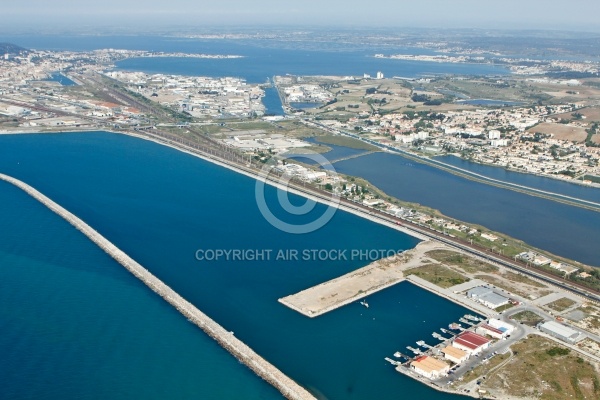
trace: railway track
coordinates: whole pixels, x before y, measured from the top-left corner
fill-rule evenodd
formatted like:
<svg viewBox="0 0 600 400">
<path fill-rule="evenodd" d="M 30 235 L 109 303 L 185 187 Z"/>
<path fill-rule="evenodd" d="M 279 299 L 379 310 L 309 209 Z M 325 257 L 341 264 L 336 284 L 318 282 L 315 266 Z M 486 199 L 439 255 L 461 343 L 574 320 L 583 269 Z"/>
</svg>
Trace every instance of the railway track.
<svg viewBox="0 0 600 400">
<path fill-rule="evenodd" d="M 359 212 L 365 213 L 388 223 L 400 226 L 424 236 L 441 242 L 451 247 L 461 250 L 486 261 L 496 263 L 512 270 L 567 290 L 589 300 L 600 302 L 600 291 L 592 289 L 576 282 L 562 280 L 554 275 L 534 267 L 528 267 L 524 262 L 518 261 L 500 254 L 494 254 L 485 248 L 435 231 L 412 222 L 340 197 L 340 204 Z M 256 164 L 250 159 L 245 158 L 233 150 L 214 140 L 201 135 L 202 142 L 195 143 L 189 140 L 170 134 L 158 131 L 148 135 L 156 135 L 173 143 L 183 145 L 185 150 L 198 151 L 203 155 L 219 160 L 256 177 L 261 170 L 262 164 Z M 316 188 L 308 187 L 300 180 L 293 178 L 287 184 L 296 191 L 308 195 L 315 196 L 326 203 L 331 200 L 331 192 Z M 281 174 L 276 173 L 266 179 L 276 183 Z"/>
</svg>

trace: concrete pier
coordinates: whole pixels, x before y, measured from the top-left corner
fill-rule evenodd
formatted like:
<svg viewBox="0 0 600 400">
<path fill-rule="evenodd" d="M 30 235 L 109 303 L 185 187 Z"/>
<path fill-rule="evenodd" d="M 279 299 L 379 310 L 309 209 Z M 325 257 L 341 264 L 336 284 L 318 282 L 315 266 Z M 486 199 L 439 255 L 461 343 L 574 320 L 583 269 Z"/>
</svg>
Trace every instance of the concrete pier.
<svg viewBox="0 0 600 400">
<path fill-rule="evenodd" d="M 339 277 L 304 290 L 295 294 L 278 299 L 280 303 L 308 317 L 313 318 L 321 315 L 361 299 L 405 280 L 403 271 L 420 265 L 429 262 L 425 255 L 428 251 L 445 248 L 441 244 L 431 241 L 422 241 L 416 247 L 390 259 L 384 259 L 376 261 L 364 267 Z"/>
<path fill-rule="evenodd" d="M 196 325 L 244 364 L 259 376 L 279 390 L 286 399 L 317 400 L 314 396 L 255 352 L 249 347 L 182 297 L 160 280 L 80 219 L 32 187 L 21 181 L 0 173 L 0 179 L 12 184 L 21 189 L 67 221 L 91 240 L 129 271 Z"/>
</svg>

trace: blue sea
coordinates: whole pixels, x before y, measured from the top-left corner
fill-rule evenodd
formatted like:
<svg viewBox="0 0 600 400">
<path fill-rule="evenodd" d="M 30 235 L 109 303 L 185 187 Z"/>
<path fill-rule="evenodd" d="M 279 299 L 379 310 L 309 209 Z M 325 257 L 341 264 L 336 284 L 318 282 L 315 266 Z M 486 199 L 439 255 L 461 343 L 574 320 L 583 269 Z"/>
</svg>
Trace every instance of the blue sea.
<svg viewBox="0 0 600 400">
<path fill-rule="evenodd" d="M 253 180 L 185 154 L 143 140 L 102 132 L 92 134 L 0 135 L 0 171 L 24 180 L 73 212 L 270 361 L 321 398 L 334 399 L 458 398 L 430 389 L 395 372 L 383 359 L 420 339 L 433 344 L 431 333 L 467 312 L 462 308 L 405 282 L 369 297 L 369 310 L 354 303 L 316 319 L 308 319 L 279 304 L 277 299 L 365 265 L 366 261 L 305 261 L 199 262 L 194 256 L 197 249 L 360 249 L 410 249 L 418 240 L 340 211 L 328 225 L 310 235 L 288 236 L 269 225 L 257 210 Z M 65 222 L 12 186 L 0 183 L 0 324 L 3 333 L 0 337 L 2 398 L 147 398 L 264 399 L 281 398 L 277 392 L 242 365 Z M 176 74 L 241 77 L 260 84 L 274 75 L 295 74 L 358 75 L 383 71 L 386 76 L 414 77 L 441 74 L 507 74 L 504 68 L 480 65 L 424 63 L 372 58 L 372 54 L 411 51 L 415 49 L 350 47 L 324 43 L 319 47 L 272 41 L 207 40 L 126 36 L 27 36 L 2 37 L 6 41 L 34 49 L 85 50 L 112 48 L 217 54 L 241 54 L 246 58 L 221 60 L 167 58 L 126 60 L 117 64 L 117 69 Z M 424 166 L 407 165 L 400 157 L 378 153 L 334 164 L 342 173 L 357 171 L 394 196 L 439 208 L 450 215 L 513 234 L 554 252 L 597 264 L 598 218 L 571 208 L 557 208 L 538 199 L 469 182 Z M 280 102 L 272 89 L 265 100 L 269 112 L 281 114 Z M 276 190 L 267 189 L 266 198 L 278 216 Z M 354 154 L 340 147 L 335 154 Z M 303 200 L 291 195 L 292 202 L 300 204 Z M 323 211 L 323 206 L 316 206 L 315 215 Z"/>
<path fill-rule="evenodd" d="M 382 359 L 420 339 L 432 343 L 431 333 L 464 315 L 467 310 L 405 282 L 369 297 L 369 310 L 356 303 L 311 320 L 277 303 L 278 299 L 367 264 L 362 260 L 320 261 L 196 261 L 197 249 L 330 249 L 410 249 L 418 243 L 414 238 L 340 211 L 328 225 L 308 235 L 286 235 L 269 225 L 256 208 L 254 180 L 155 143 L 116 134 L 98 132 L 77 134 L 1 135 L 0 140 L 0 170 L 29 183 L 83 219 L 127 253 L 282 370 L 323 399 L 392 399 L 401 394 L 436 399 L 452 398 L 397 373 Z M 58 398 L 71 397 L 96 398 L 191 398 L 240 399 L 277 397 L 270 387 L 252 374 L 70 226 L 14 188 L 6 184 L 0 185 L 2 229 L 0 239 L 0 281 L 4 319 L 0 347 L 7 356 L 11 373 L 0 378 L 11 398 Z M 276 191 L 270 187 L 265 194 L 269 205 L 276 203 Z"/>
<path fill-rule="evenodd" d="M 0 399 L 189 399 L 194 398 L 271 400 L 281 398 L 278 392 L 258 379 L 208 337 L 65 221 L 19 189 L 5 182 L 0 182 L 0 326 L 2 333 L 0 337 Z"/>
</svg>

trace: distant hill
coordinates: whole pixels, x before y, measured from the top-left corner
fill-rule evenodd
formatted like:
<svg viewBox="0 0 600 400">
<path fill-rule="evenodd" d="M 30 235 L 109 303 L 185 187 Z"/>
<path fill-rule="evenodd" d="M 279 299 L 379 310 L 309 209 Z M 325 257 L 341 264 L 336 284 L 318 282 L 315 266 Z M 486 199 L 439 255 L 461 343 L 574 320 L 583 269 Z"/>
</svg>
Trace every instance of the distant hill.
<svg viewBox="0 0 600 400">
<path fill-rule="evenodd" d="M 19 46 L 9 43 L 0 43 L 0 55 L 7 54 L 5 53 L 12 54 L 17 54 L 24 53 L 28 52 L 28 50 Z"/>
</svg>

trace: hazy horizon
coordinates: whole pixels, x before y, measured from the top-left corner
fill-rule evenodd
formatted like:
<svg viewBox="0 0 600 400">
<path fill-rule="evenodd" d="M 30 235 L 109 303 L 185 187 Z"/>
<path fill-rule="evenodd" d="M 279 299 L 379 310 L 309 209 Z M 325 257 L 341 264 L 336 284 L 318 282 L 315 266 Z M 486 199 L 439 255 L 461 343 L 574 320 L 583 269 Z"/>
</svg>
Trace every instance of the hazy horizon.
<svg viewBox="0 0 600 400">
<path fill-rule="evenodd" d="M 403 4 L 397 1 L 383 0 L 373 3 L 354 0 L 331 0 L 327 2 L 307 0 L 293 4 L 272 0 L 245 2 L 241 0 L 224 0 L 208 3 L 189 0 L 173 0 L 167 2 L 152 0 L 132 0 L 128 1 L 106 0 L 100 3 L 81 3 L 70 0 L 55 0 L 51 2 L 36 0 L 21 2 L 10 0 L 3 7 L 3 17 L 2 30 L 20 31 L 109 29 L 132 30 L 140 29 L 145 31 L 183 28 L 194 29 L 281 27 L 300 28 L 304 26 L 315 28 L 373 28 L 400 29 L 421 28 L 535 30 L 554 30 L 600 32 L 600 1 L 580 0 L 576 5 L 567 5 L 563 2 L 535 0 L 526 1 L 508 0 L 492 3 L 475 0 L 458 0 L 450 2 L 442 0 L 425 0 Z"/>
</svg>

